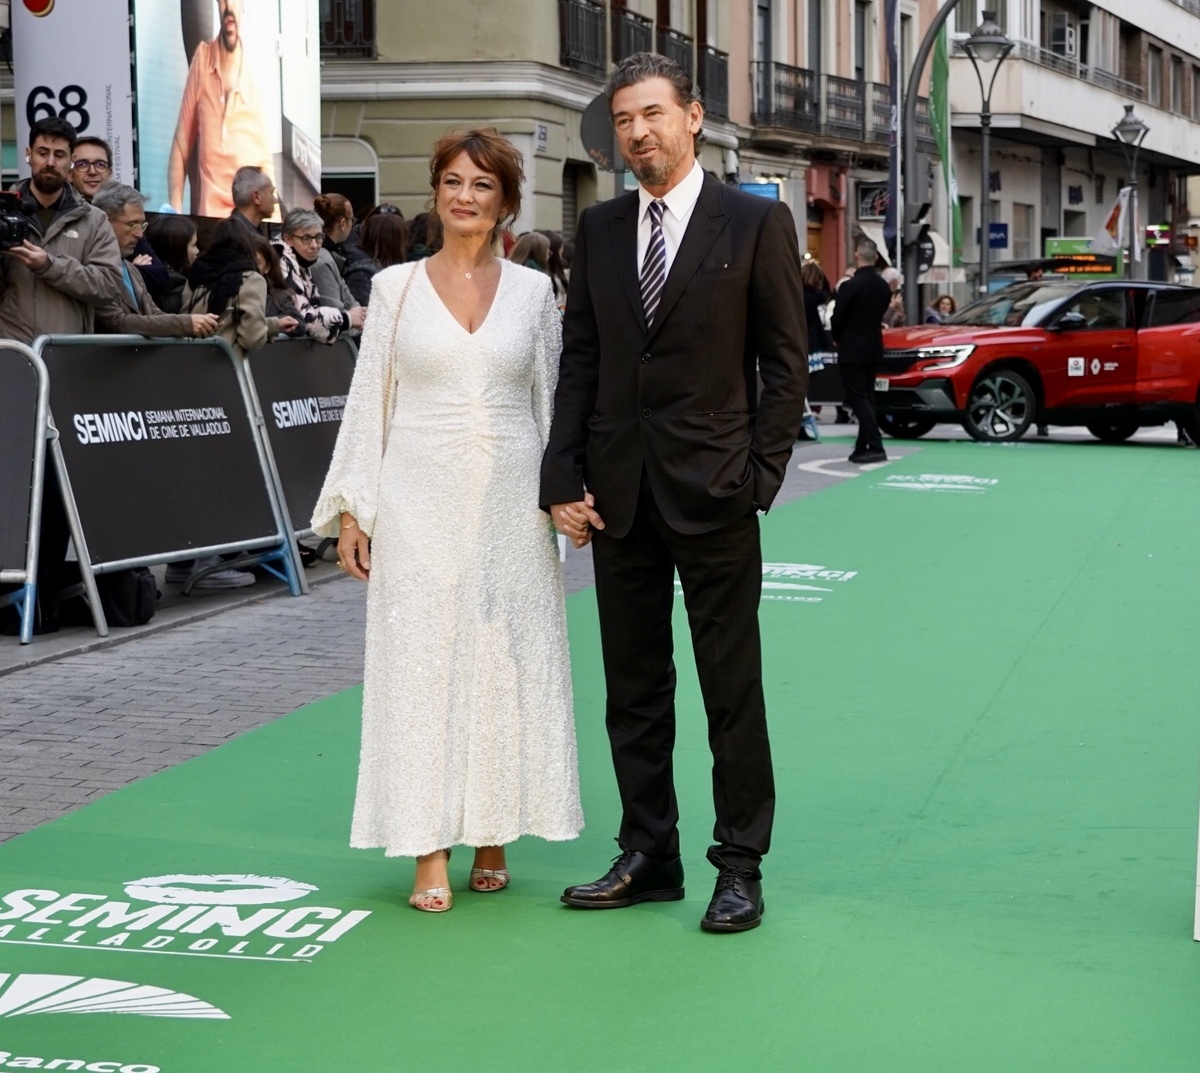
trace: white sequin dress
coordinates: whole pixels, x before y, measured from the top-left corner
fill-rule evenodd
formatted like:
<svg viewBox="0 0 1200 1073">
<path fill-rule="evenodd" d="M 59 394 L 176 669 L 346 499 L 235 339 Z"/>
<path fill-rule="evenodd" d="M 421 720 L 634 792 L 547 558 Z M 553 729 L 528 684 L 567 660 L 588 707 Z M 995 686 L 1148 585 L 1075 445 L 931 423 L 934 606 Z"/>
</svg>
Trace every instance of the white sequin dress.
<svg viewBox="0 0 1200 1073">
<path fill-rule="evenodd" d="M 538 505 L 539 466 L 549 427 L 561 338 L 561 322 L 549 277 L 505 261 L 491 311 L 473 335 L 456 321 L 430 284 L 422 262 L 388 268 L 375 277 L 361 349 L 333 460 L 313 518 L 316 532 L 336 536 L 341 510 L 351 511 L 372 542 L 367 614 L 361 755 L 350 845 L 413 857 L 454 845 L 499 845 L 529 833 L 550 840 L 572 839 L 582 827 L 563 587 L 553 523 Z M 383 451 L 383 382 L 394 331 L 394 418 Z M 409 272 L 415 272 L 397 324 L 396 312 Z"/>
</svg>

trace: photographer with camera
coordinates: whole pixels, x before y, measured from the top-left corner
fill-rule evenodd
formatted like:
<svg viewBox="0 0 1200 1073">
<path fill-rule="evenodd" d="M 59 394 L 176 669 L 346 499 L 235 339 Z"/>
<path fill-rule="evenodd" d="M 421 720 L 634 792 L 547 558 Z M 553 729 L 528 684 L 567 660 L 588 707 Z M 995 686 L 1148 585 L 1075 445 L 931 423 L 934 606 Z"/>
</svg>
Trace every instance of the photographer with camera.
<svg viewBox="0 0 1200 1073">
<path fill-rule="evenodd" d="M 31 127 L 28 158 L 33 176 L 14 189 L 20 200 L 0 211 L 0 337 L 29 343 L 42 334 L 80 334 L 93 332 L 95 307 L 118 298 L 121 281 L 121 254 L 106 214 L 83 201 L 69 183 L 77 132 L 67 121 L 56 117 L 41 120 Z"/>
<path fill-rule="evenodd" d="M 42 119 L 31 127 L 27 159 L 33 175 L 0 199 L 0 338 L 31 344 L 36 337 L 48 334 L 84 334 L 93 332 L 96 307 L 118 299 L 122 280 L 120 248 L 106 214 L 80 198 L 69 182 L 76 139 L 75 129 L 61 117 Z M 58 628 L 56 598 L 65 581 L 63 567 L 70 533 L 53 465 L 46 467 L 43 493 L 35 632 L 49 632 Z M 0 633 L 16 633 L 15 608 L 4 608 L 0 618 Z"/>
</svg>

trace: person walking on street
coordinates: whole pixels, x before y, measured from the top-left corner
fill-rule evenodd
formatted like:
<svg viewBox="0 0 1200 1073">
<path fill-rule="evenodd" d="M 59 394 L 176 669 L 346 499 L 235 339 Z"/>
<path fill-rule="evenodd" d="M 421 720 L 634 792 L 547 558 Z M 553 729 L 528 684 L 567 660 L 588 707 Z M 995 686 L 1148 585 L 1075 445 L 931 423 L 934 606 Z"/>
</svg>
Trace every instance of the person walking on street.
<svg viewBox="0 0 1200 1073">
<path fill-rule="evenodd" d="M 858 423 L 858 433 L 855 448 L 848 460 L 857 464 L 881 462 L 887 459 L 875 413 L 873 397 L 875 374 L 883 356 L 882 321 L 891 300 L 891 288 L 876 269 L 878 250 L 874 242 L 864 238 L 859 241 L 855 250 L 856 270 L 854 276 L 840 285 L 831 322 L 831 333 L 838 350 L 838 366 L 843 381 L 846 403 L 854 413 Z"/>
</svg>

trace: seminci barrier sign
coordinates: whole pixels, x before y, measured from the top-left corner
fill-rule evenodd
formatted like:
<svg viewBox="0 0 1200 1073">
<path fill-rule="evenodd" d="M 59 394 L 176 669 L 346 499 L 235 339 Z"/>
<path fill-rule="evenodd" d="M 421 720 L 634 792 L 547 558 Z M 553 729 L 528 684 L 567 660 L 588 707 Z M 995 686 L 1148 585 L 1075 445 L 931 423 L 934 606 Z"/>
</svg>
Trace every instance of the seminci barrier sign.
<svg viewBox="0 0 1200 1073">
<path fill-rule="evenodd" d="M 284 566 L 293 594 L 302 590 L 295 547 L 284 505 L 277 500 L 269 450 L 256 421 L 255 408 L 243 368 L 222 340 L 160 342 L 134 337 L 43 337 L 36 344 L 50 374 L 50 409 L 60 434 L 58 451 L 81 527 L 90 564 L 96 571 L 227 552 L 263 552 Z"/>
</svg>

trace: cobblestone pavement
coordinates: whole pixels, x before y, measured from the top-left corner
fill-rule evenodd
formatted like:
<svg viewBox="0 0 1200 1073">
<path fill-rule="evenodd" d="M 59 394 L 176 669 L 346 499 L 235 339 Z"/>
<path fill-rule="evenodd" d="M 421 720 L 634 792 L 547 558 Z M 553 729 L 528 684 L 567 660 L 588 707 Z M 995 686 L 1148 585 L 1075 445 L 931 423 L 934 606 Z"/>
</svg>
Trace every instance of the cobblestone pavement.
<svg viewBox="0 0 1200 1073">
<path fill-rule="evenodd" d="M 194 757 L 243 733 L 361 681 L 365 587 L 323 565 L 309 575 L 313 591 L 306 597 L 230 594 L 226 600 L 206 597 L 174 602 L 147 627 L 117 632 L 104 643 L 85 630 L 35 640 L 33 645 L 18 647 L 15 638 L 0 638 L 0 841 L 6 840 L 144 777 Z M 823 443 L 797 447 L 780 503 L 853 476 L 856 468 L 845 464 L 846 443 Z M 568 592 L 591 584 L 590 552 L 570 552 L 565 566 Z M 920 446 L 888 443 L 890 455 L 898 457 Z"/>
</svg>

